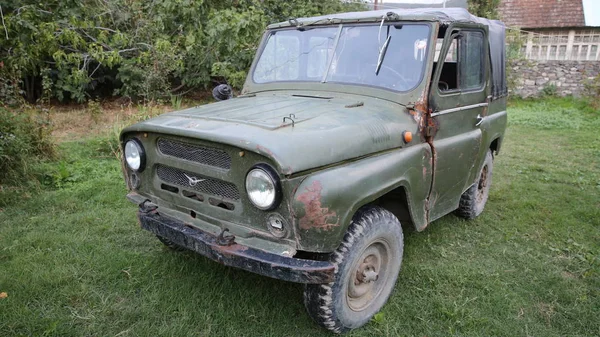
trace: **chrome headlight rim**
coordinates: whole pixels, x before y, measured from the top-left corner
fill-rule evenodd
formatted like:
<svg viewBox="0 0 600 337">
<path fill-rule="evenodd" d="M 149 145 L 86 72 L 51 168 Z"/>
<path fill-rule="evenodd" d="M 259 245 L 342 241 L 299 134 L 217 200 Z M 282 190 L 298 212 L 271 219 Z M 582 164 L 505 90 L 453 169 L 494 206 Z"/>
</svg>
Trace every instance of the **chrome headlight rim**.
<svg viewBox="0 0 600 337">
<path fill-rule="evenodd" d="M 144 171 L 146 164 L 146 156 L 145 149 L 140 140 L 136 138 L 128 138 L 123 144 L 123 152 L 124 160 L 127 166 L 131 171 L 139 173 Z M 140 159 L 140 163 L 139 168 L 135 169 L 131 166 L 127 160 L 127 151 L 126 153 L 127 144 L 129 143 L 131 142 L 137 147 L 139 154 Z"/>
<path fill-rule="evenodd" d="M 281 202 L 282 198 L 282 191 L 281 182 L 279 177 L 276 171 L 269 165 L 264 163 L 260 163 L 255 165 L 246 173 L 245 186 L 246 191 L 246 195 L 253 205 L 257 208 L 264 211 L 269 211 L 273 210 L 277 208 Z M 274 187 L 275 194 L 273 202 L 269 206 L 263 207 L 256 204 L 250 195 L 248 188 L 248 180 L 251 172 L 256 171 L 254 170 L 259 170 L 266 174 L 270 179 Z"/>
</svg>

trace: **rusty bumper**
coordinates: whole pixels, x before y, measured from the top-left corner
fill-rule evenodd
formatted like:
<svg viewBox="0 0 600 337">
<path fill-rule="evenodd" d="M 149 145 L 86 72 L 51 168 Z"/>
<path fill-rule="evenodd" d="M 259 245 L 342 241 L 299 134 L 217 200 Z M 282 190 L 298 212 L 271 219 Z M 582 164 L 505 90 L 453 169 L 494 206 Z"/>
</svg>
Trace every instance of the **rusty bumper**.
<svg viewBox="0 0 600 337">
<path fill-rule="evenodd" d="M 317 284 L 322 283 L 330 283 L 333 279 L 334 267 L 330 262 L 309 260 L 282 256 L 257 249 L 240 245 L 234 242 L 229 245 L 222 245 L 219 238 L 193 227 L 186 226 L 182 222 L 160 215 L 156 213 L 152 214 L 140 211 L 138 215 L 142 228 L 167 239 L 180 246 L 196 252 L 203 256 L 227 266 L 235 267 L 255 273 L 273 278 L 292 282 Z"/>
</svg>

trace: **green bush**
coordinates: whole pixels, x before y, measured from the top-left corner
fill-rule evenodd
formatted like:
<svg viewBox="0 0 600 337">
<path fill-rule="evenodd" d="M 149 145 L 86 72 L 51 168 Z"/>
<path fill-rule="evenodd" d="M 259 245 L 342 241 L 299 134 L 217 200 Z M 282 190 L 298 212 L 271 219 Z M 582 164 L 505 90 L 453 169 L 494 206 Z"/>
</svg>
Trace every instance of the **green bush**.
<svg viewBox="0 0 600 337">
<path fill-rule="evenodd" d="M 0 185 L 18 185 L 22 183 L 24 179 L 29 178 L 31 165 L 40 159 L 45 158 L 51 158 L 55 156 L 55 149 L 52 141 L 50 137 L 50 127 L 47 111 L 32 111 L 28 110 L 15 112 L 0 107 Z"/>
<path fill-rule="evenodd" d="M 585 88 L 584 95 L 592 107 L 597 110 L 600 110 L 600 74 L 598 74 L 591 79 L 585 80 L 584 85 Z"/>
<path fill-rule="evenodd" d="M 19 76 L 15 75 L 15 72 L 10 70 L 5 67 L 3 62 L 0 60 L 0 106 L 4 105 L 11 106 L 19 106 L 22 102 L 22 98 L 21 96 L 23 92 L 19 89 L 21 82 Z"/>
<path fill-rule="evenodd" d="M 146 101 L 167 100 L 173 95 L 192 89 L 208 88 L 215 82 L 227 81 L 237 89 L 242 86 L 262 33 L 268 23 L 287 20 L 291 18 L 363 9 L 367 7 L 352 1 L 328 0 L 177 0 L 143 1 L 118 0 L 108 1 L 72 1 L 50 0 L 44 1 L 23 0 L 0 2 L 5 22 L 0 28 L 3 35 L 0 39 L 0 68 L 4 68 L 1 78 L 10 78 L 13 85 L 22 86 L 27 100 L 33 102 L 48 94 L 62 101 L 67 100 L 82 102 L 94 97 L 116 95 L 125 96 Z M 14 94 L 2 79 L 0 83 L 0 101 L 7 102 L 10 95 L 14 99 Z"/>
<path fill-rule="evenodd" d="M 554 84 L 548 83 L 542 88 L 541 92 L 542 96 L 549 97 L 557 96 L 558 89 L 556 85 Z"/>
</svg>

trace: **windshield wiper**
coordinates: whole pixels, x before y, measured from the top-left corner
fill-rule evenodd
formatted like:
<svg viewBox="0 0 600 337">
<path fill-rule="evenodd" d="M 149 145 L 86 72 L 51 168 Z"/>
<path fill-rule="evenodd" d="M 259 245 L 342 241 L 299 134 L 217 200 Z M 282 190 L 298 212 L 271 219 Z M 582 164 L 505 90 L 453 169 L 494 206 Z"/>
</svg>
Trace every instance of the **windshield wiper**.
<svg viewBox="0 0 600 337">
<path fill-rule="evenodd" d="M 388 46 L 391 40 L 391 37 L 393 36 L 388 36 L 383 45 L 379 53 L 376 69 L 375 73 L 377 76 L 380 70 L 385 56 L 387 51 Z"/>
<path fill-rule="evenodd" d="M 390 28 L 388 25 L 387 30 L 387 37 L 383 45 L 379 48 L 378 57 L 375 73 L 377 77 L 380 70 L 384 58 L 387 50 L 387 48 L 391 39 L 390 32 Z M 386 18 L 386 16 L 382 16 L 382 19 L 379 27 L 378 36 L 378 46 L 382 45 L 380 39 L 381 35 L 381 31 Z M 391 13 L 390 11 L 387 15 L 389 16 Z"/>
</svg>

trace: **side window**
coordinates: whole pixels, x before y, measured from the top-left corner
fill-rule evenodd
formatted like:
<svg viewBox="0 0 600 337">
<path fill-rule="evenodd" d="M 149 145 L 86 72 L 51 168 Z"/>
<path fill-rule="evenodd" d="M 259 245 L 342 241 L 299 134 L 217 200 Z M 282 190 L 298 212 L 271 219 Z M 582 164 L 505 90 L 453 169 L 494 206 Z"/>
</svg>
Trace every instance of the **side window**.
<svg viewBox="0 0 600 337">
<path fill-rule="evenodd" d="M 453 39 L 452 43 L 444 61 L 447 62 L 457 62 L 458 55 L 457 42 L 457 38 Z M 440 55 L 441 51 L 441 49 L 444 39 L 442 38 L 437 38 L 435 58 L 434 56 L 434 58 L 435 62 L 439 62 Z"/>
<path fill-rule="evenodd" d="M 446 56 L 443 62 L 443 66 L 438 85 L 441 91 L 452 91 L 458 89 L 458 38 L 454 38 Z M 439 60 L 439 55 L 437 57 Z M 438 59 L 438 64 L 440 62 Z"/>
<path fill-rule="evenodd" d="M 480 88 L 483 83 L 484 77 L 484 57 L 485 53 L 484 46 L 484 36 L 482 32 L 465 30 L 460 32 L 453 40 L 444 60 L 443 66 L 438 84 L 440 91 L 444 92 L 460 90 L 465 91 Z M 439 55 L 435 56 L 439 59 Z"/>
<path fill-rule="evenodd" d="M 477 89 L 483 84 L 484 60 L 485 51 L 484 50 L 484 37 L 482 33 L 478 31 L 463 31 L 463 36 L 460 40 L 461 51 L 459 53 L 460 57 L 459 62 L 461 64 L 459 68 L 459 81 L 461 89 L 466 90 Z"/>
</svg>

